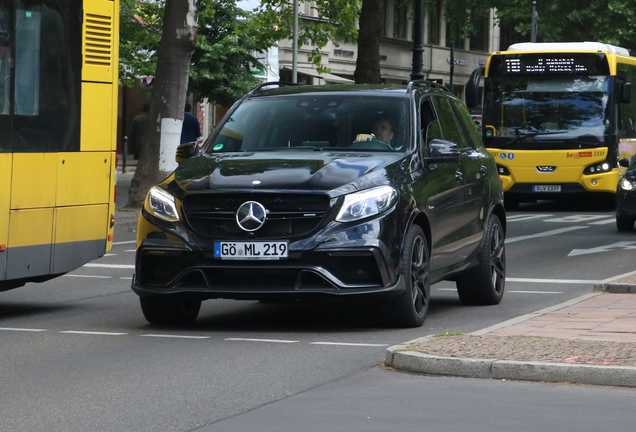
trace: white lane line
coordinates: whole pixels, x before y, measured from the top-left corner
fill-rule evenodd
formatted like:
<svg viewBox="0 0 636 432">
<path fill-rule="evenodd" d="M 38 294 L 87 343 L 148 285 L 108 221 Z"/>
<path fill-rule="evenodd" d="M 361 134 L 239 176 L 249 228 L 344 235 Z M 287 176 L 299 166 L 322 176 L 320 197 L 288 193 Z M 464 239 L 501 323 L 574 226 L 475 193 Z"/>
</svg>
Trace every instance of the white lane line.
<svg viewBox="0 0 636 432">
<path fill-rule="evenodd" d="M 121 280 L 132 280 L 132 277 L 120 277 Z"/>
<path fill-rule="evenodd" d="M 505 241 L 506 244 L 520 241 L 551 236 L 560 234 L 571 231 L 582 229 L 589 228 L 589 226 L 572 226 L 570 227 L 564 228 L 547 231 L 541 233 L 530 235 L 507 238 Z"/>
<path fill-rule="evenodd" d="M 226 338 L 223 340 L 230 341 L 237 341 L 256 342 L 260 342 L 279 343 L 297 343 L 300 341 L 284 340 L 263 339 L 243 338 Z"/>
<path fill-rule="evenodd" d="M 125 250 L 125 252 L 136 252 L 136 249 L 132 249 L 134 250 Z"/>
<path fill-rule="evenodd" d="M 611 224 L 616 222 L 616 218 L 614 216 L 613 218 L 599 221 L 587 223 L 590 225 L 600 225 Z"/>
<path fill-rule="evenodd" d="M 66 274 L 68 275 L 64 275 L 64 277 L 70 277 L 87 278 L 91 278 L 108 279 L 112 277 L 110 276 L 105 276 L 87 275 L 80 275 Z"/>
<path fill-rule="evenodd" d="M 114 336 L 127 335 L 127 333 L 104 332 L 102 332 L 82 331 L 61 331 L 58 333 L 67 334 L 71 334 L 92 335 L 105 335 Z"/>
<path fill-rule="evenodd" d="M 112 245 L 118 245 L 129 244 L 136 243 L 136 240 L 131 240 L 133 241 L 114 242 L 113 241 Z"/>
<path fill-rule="evenodd" d="M 536 283 L 571 284 L 593 284 L 599 282 L 596 280 L 587 280 L 551 279 L 524 278 L 510 278 L 506 277 L 506 282 L 517 282 Z"/>
<path fill-rule="evenodd" d="M 513 290 L 509 290 L 511 291 L 507 291 L 507 293 L 514 293 L 533 294 L 562 294 L 563 292 L 540 291 L 529 291 Z"/>
<path fill-rule="evenodd" d="M 527 221 L 544 219 L 553 216 L 553 214 L 543 214 L 545 215 L 537 214 L 524 214 L 522 215 L 516 215 L 509 218 L 506 218 L 507 221 L 512 222 Z"/>
<path fill-rule="evenodd" d="M 133 265 L 111 264 L 100 264 L 88 263 L 83 266 L 83 267 L 102 268 L 106 268 L 125 269 L 133 269 L 136 267 Z"/>
<path fill-rule="evenodd" d="M 116 256 L 118 254 L 114 254 L 108 253 L 103 255 L 105 256 L 104 257 L 112 256 Z"/>
<path fill-rule="evenodd" d="M 322 345 L 343 346 L 364 347 L 385 347 L 390 345 L 388 344 L 378 344 L 356 343 L 348 343 L 328 342 L 312 342 L 309 344 L 314 345 Z"/>
<path fill-rule="evenodd" d="M 17 328 L 6 328 L 2 327 L 4 328 L 0 328 L 0 331 L 14 331 L 33 332 L 45 332 L 48 330 L 44 329 L 37 329 Z"/>
<path fill-rule="evenodd" d="M 210 339 L 210 336 L 194 336 L 178 335 L 156 334 L 142 334 L 141 337 L 146 337 L 167 338 L 171 338 L 190 339 Z"/>
</svg>

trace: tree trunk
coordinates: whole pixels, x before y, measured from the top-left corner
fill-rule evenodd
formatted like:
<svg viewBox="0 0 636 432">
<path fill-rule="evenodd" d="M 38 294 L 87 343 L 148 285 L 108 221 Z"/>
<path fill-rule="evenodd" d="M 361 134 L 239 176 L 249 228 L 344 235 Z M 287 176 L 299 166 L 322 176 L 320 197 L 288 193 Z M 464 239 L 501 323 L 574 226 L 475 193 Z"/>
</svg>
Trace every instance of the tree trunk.
<svg viewBox="0 0 636 432">
<path fill-rule="evenodd" d="M 354 75 L 355 83 L 360 84 L 366 83 L 373 84 L 377 84 L 381 83 L 380 76 L 380 36 L 382 29 L 382 21 L 384 14 L 381 8 L 383 3 L 382 0 L 363 0 L 362 3 L 359 25 L 358 44 L 358 55 Z"/>
<path fill-rule="evenodd" d="M 175 151 L 180 142 L 181 131 L 184 114 L 185 102 L 188 85 L 190 61 L 197 43 L 197 25 L 200 0 L 166 0 L 162 33 L 155 77 L 152 83 L 151 104 L 145 127 L 145 131 L 140 150 L 138 164 L 129 189 L 129 200 L 126 207 L 138 209 L 143 203 L 148 190 L 159 182 L 176 168 Z"/>
</svg>

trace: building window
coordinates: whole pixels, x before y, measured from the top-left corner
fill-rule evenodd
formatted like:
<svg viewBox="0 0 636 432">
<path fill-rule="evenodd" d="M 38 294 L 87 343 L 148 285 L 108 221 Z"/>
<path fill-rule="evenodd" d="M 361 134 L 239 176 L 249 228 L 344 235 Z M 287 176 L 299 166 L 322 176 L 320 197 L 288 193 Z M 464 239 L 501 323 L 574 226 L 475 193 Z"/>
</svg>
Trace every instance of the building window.
<svg viewBox="0 0 636 432">
<path fill-rule="evenodd" d="M 383 37 L 387 37 L 388 15 L 389 15 L 387 9 L 387 1 L 385 0 L 380 0 L 380 11 L 381 9 L 383 15 L 382 18 L 382 25 L 381 34 L 379 34 Z"/>
<path fill-rule="evenodd" d="M 488 43 L 490 34 L 489 17 L 488 13 L 483 15 L 476 15 L 473 22 L 474 34 L 470 38 L 470 50 L 477 51 L 488 51 Z"/>
<path fill-rule="evenodd" d="M 395 0 L 394 3 L 393 26 L 393 37 L 399 39 L 407 39 L 407 2 L 398 0 Z"/>
<path fill-rule="evenodd" d="M 429 44 L 439 45 L 440 41 L 440 31 L 441 1 L 434 2 L 427 3 L 428 20 L 429 30 Z"/>
<path fill-rule="evenodd" d="M 446 47 L 451 47 L 451 43 L 454 42 L 456 49 L 464 49 L 464 41 L 461 30 L 457 24 L 453 22 L 448 22 L 447 20 L 446 25 Z"/>
</svg>

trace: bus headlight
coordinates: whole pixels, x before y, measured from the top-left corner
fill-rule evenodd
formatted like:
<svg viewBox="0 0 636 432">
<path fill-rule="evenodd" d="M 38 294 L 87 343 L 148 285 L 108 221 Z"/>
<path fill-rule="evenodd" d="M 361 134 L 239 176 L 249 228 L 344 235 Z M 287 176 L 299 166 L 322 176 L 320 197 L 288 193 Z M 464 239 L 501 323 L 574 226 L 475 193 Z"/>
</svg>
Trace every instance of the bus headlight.
<svg viewBox="0 0 636 432">
<path fill-rule="evenodd" d="M 350 222 L 376 215 L 394 206 L 397 201 L 397 191 L 389 186 L 380 186 L 345 196 L 344 204 L 335 220 L 339 222 Z"/>
<path fill-rule="evenodd" d="M 152 187 L 149 192 L 144 203 L 144 209 L 150 214 L 160 219 L 170 222 L 175 222 L 180 219 L 176 208 L 175 197 L 159 187 Z"/>
<path fill-rule="evenodd" d="M 607 162 L 602 162 L 604 163 L 599 163 L 586 167 L 583 172 L 586 175 L 603 173 L 611 171 L 614 168 Z"/>
<path fill-rule="evenodd" d="M 620 181 L 620 185 L 623 190 L 629 191 L 633 189 L 634 187 L 633 183 L 627 179 L 623 179 Z"/>
</svg>

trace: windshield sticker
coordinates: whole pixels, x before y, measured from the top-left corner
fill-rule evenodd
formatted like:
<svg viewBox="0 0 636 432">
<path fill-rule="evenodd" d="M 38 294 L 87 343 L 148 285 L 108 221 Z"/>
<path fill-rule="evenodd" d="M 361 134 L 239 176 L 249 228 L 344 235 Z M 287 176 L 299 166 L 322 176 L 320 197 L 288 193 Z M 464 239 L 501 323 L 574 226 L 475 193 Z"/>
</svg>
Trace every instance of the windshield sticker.
<svg viewBox="0 0 636 432">
<path fill-rule="evenodd" d="M 508 155 L 504 152 L 503 151 L 500 155 L 500 158 L 503 160 L 505 160 L 507 156 Z"/>
<path fill-rule="evenodd" d="M 213 150 L 217 151 L 215 150 L 220 150 L 225 146 L 222 144 L 218 144 L 214 146 L 213 149 Z"/>
<path fill-rule="evenodd" d="M 515 156 L 513 153 L 509 153 L 508 155 L 508 159 L 511 160 L 512 160 L 516 157 Z"/>
</svg>

